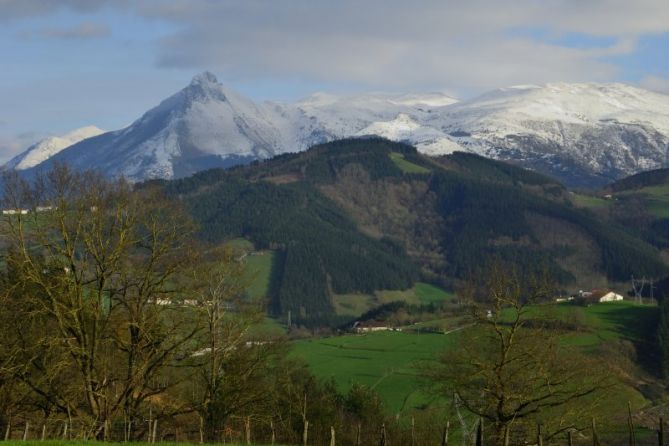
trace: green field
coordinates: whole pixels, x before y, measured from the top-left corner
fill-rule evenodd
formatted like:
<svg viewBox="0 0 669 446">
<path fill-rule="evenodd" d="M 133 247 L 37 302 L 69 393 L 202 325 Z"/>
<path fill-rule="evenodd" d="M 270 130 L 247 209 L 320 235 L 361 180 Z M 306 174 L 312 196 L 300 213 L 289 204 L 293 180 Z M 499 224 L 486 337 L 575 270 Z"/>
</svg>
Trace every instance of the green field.
<svg viewBox="0 0 669 446">
<path fill-rule="evenodd" d="M 294 344 L 293 355 L 306 361 L 310 368 L 318 377 L 326 379 L 333 378 L 341 391 L 346 391 L 355 383 L 360 383 L 375 389 L 380 395 L 389 410 L 395 413 L 411 409 L 428 402 L 432 399 L 421 392 L 417 372 L 414 366 L 417 361 L 433 358 L 443 349 L 453 344 L 455 336 L 438 334 L 413 334 L 398 332 L 378 332 L 361 335 L 348 335 L 319 339 L 311 339 L 299 341 Z"/>
<path fill-rule="evenodd" d="M 611 200 L 589 195 L 577 193 L 573 193 L 571 196 L 573 203 L 578 207 L 588 208 L 593 209 L 598 209 L 605 208 L 611 205 L 612 201 Z"/>
<path fill-rule="evenodd" d="M 421 334 L 401 332 L 377 332 L 361 335 L 353 334 L 335 337 L 297 341 L 294 345 L 294 355 L 306 361 L 313 373 L 323 379 L 333 378 L 340 389 L 345 392 L 356 382 L 372 387 L 378 391 L 390 411 L 399 412 L 419 406 L 431 400 L 420 392 L 420 384 L 414 366 L 418 360 L 433 358 L 442 350 L 454 344 L 458 334 Z M 636 305 L 630 302 L 614 302 L 582 307 L 570 304 L 561 304 L 537 307 L 537 314 L 547 308 L 566 320 L 583 319 L 584 329 L 568 335 L 567 342 L 572 345 L 582 346 L 586 351 L 610 340 L 618 339 L 636 342 L 643 340 L 657 315 L 657 307 Z M 636 391 L 626 386 L 623 397 L 637 405 L 642 406 L 646 400 Z M 452 324 L 457 321 L 449 320 L 444 322 Z M 429 322 L 419 325 L 429 326 Z"/>
<path fill-rule="evenodd" d="M 430 170 L 426 168 L 410 162 L 405 159 L 403 154 L 396 152 L 391 152 L 389 155 L 392 161 L 403 171 L 407 173 L 423 174 L 430 173 Z"/>
<path fill-rule="evenodd" d="M 625 340 L 637 343 L 641 342 L 653 335 L 647 331 L 654 329 L 656 319 L 658 315 L 658 307 L 643 305 L 638 305 L 629 301 L 596 304 L 589 307 L 581 307 L 570 304 L 564 304 L 556 305 L 556 309 L 568 320 L 573 320 L 575 315 L 580 312 L 584 315 L 584 320 L 588 330 L 576 333 L 570 337 L 570 342 L 575 345 L 580 345 L 585 347 L 594 346 L 610 340 Z"/>
<path fill-rule="evenodd" d="M 436 303 L 455 299 L 455 294 L 444 290 L 436 286 L 418 281 L 415 286 L 407 290 L 390 290 L 378 291 L 371 295 L 354 293 L 338 295 L 333 296 L 333 303 L 335 308 L 335 312 L 339 315 L 346 315 L 356 317 L 375 307 L 388 303 L 396 301 L 401 301 L 416 305 Z"/>
<path fill-rule="evenodd" d="M 439 303 L 448 300 L 452 300 L 456 298 L 455 294 L 451 292 L 448 292 L 436 286 L 421 282 L 417 282 L 414 289 L 416 297 L 422 304 Z"/>
<path fill-rule="evenodd" d="M 264 299 L 268 297 L 269 291 L 272 268 L 274 263 L 275 251 L 257 251 L 249 253 L 245 258 L 246 265 L 244 281 L 249 284 L 247 291 L 249 296 L 254 299 Z"/>
<path fill-rule="evenodd" d="M 621 196 L 630 195 L 641 195 L 646 203 L 648 211 L 657 218 L 669 218 L 669 185 L 661 185 L 657 186 L 651 186 L 627 192 L 620 193 Z"/>
</svg>

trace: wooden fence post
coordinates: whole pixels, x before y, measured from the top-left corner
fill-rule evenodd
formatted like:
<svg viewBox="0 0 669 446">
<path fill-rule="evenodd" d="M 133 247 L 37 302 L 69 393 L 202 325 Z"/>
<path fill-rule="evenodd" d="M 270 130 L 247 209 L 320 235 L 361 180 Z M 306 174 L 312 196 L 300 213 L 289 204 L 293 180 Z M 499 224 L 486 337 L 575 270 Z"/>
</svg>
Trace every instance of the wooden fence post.
<svg viewBox="0 0 669 446">
<path fill-rule="evenodd" d="M 631 403 L 632 402 L 628 401 L 628 418 L 629 440 L 629 446 L 636 446 L 636 440 L 633 421 L 632 418 L 632 414 Z"/>
<path fill-rule="evenodd" d="M 481 416 L 477 427 L 476 438 L 476 446 L 482 446 L 483 444 L 483 421 Z"/>
<path fill-rule="evenodd" d="M 11 418 L 9 418 L 8 421 L 4 439 L 6 441 L 10 440 L 11 434 Z"/>
<path fill-rule="evenodd" d="M 542 429 L 542 428 L 541 424 L 538 424 L 537 427 L 537 445 L 539 446 L 543 446 Z"/>
<path fill-rule="evenodd" d="M 442 437 L 442 441 L 441 445 L 444 446 L 448 446 L 448 441 L 450 425 L 450 421 L 447 421 L 446 425 L 444 429 Z"/>
<path fill-rule="evenodd" d="M 204 420 L 202 416 L 200 415 L 199 419 L 200 421 L 199 429 L 200 437 L 200 444 L 203 444 L 204 442 Z"/>
<path fill-rule="evenodd" d="M 664 422 L 662 417 L 660 417 L 659 421 L 658 440 L 658 445 L 660 446 L 664 446 Z"/>
<path fill-rule="evenodd" d="M 594 416 L 592 419 L 592 432 L 593 442 L 593 446 L 601 446 L 599 440 L 596 428 L 596 422 Z"/>
<path fill-rule="evenodd" d="M 271 445 L 274 445 L 276 440 L 274 423 L 273 424 L 273 419 L 270 419 L 271 437 Z"/>
<path fill-rule="evenodd" d="M 153 423 L 152 438 L 152 444 L 155 444 L 156 440 L 157 432 L 158 419 L 156 418 Z"/>
<path fill-rule="evenodd" d="M 386 430 L 385 423 L 383 423 L 382 426 L 381 431 L 380 446 L 387 446 Z"/>
<path fill-rule="evenodd" d="M 304 420 L 303 437 L 303 446 L 307 446 L 308 440 L 308 434 L 309 422 L 308 420 Z"/>
</svg>

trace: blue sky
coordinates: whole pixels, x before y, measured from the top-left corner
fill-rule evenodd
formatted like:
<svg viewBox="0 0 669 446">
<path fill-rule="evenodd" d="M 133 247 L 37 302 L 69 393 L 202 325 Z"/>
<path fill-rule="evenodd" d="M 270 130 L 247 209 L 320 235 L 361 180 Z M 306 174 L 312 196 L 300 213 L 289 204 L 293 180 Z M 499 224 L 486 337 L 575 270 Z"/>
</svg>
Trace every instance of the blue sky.
<svg viewBox="0 0 669 446">
<path fill-rule="evenodd" d="M 0 161 L 4 161 L 37 139 L 92 124 L 110 130 L 126 125 L 166 97 L 186 85 L 194 74 L 207 69 L 215 73 L 222 82 L 255 99 L 292 100 L 316 91 L 351 93 L 366 91 L 444 91 L 459 97 L 468 97 L 493 88 L 523 83 L 568 82 L 624 82 L 669 93 L 669 3 L 665 0 L 516 0 L 508 3 L 495 0 L 338 0 L 34 0 L 0 0 Z"/>
</svg>

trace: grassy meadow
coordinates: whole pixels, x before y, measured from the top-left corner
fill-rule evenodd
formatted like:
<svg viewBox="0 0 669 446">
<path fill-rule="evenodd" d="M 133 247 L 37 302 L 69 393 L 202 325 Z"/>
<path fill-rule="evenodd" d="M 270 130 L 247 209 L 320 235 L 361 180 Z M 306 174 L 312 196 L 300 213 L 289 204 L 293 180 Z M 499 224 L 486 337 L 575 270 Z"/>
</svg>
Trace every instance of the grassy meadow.
<svg viewBox="0 0 669 446">
<path fill-rule="evenodd" d="M 437 304 L 446 301 L 455 299 L 455 294 L 444 290 L 436 286 L 418 281 L 415 286 L 407 290 L 392 290 L 378 291 L 373 294 L 362 294 L 356 293 L 336 295 L 332 299 L 335 311 L 339 315 L 344 315 L 356 317 L 377 306 L 396 301 L 403 301 L 411 304 L 418 305 Z"/>
<path fill-rule="evenodd" d="M 387 331 L 361 335 L 353 334 L 327 338 L 302 340 L 295 343 L 293 349 L 293 355 L 306 361 L 313 373 L 323 379 L 333 379 L 341 391 L 345 392 L 356 382 L 377 390 L 389 411 L 397 413 L 429 403 L 433 398 L 420 391 L 420 385 L 415 366 L 418 361 L 433 358 L 442 350 L 454 344 L 455 336 L 439 334 L 417 334 Z"/>
<path fill-rule="evenodd" d="M 641 195 L 646 203 L 646 207 L 652 215 L 658 218 L 669 218 L 669 185 L 659 185 L 657 186 L 651 186 L 623 193 L 619 195 Z"/>
<path fill-rule="evenodd" d="M 422 166 L 413 163 L 405 159 L 404 155 L 400 153 L 396 152 L 391 152 L 389 155 L 392 161 L 403 171 L 407 173 L 419 174 L 423 174 L 430 173 L 430 170 Z"/>
<path fill-rule="evenodd" d="M 293 355 L 304 360 L 315 375 L 322 379 L 333 379 L 341 391 L 346 391 L 355 383 L 360 383 L 375 389 L 380 395 L 390 412 L 397 413 L 423 406 L 436 400 L 421 391 L 421 385 L 416 366 L 419 361 L 434 358 L 442 351 L 455 345 L 457 333 L 445 334 L 426 334 L 384 331 L 364 334 L 350 334 L 334 337 L 306 339 L 294 342 Z M 644 331 L 654 326 L 652 322 L 657 316 L 657 307 L 639 305 L 623 301 L 582 307 L 567 303 L 537 307 L 537 314 L 547 309 L 559 318 L 570 321 L 576 321 L 583 327 L 565 336 L 565 342 L 591 351 L 605 343 L 616 340 L 630 341 L 635 344 L 641 342 L 648 334 Z M 615 405 L 631 401 L 636 408 L 646 404 L 645 398 L 631 387 L 625 386 L 618 395 L 620 400 Z M 431 321 L 432 323 L 445 322 L 451 324 L 455 321 Z M 429 326 L 430 322 L 417 325 Z"/>
</svg>

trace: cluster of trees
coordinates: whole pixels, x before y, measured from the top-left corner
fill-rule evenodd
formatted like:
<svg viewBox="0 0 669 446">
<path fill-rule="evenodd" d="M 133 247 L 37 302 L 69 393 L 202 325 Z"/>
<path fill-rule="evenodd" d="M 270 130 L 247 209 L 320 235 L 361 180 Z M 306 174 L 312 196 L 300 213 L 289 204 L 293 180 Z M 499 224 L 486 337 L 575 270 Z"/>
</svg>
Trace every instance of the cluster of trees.
<svg viewBox="0 0 669 446">
<path fill-rule="evenodd" d="M 109 181 L 91 173 L 77 173 L 60 166 L 30 184 L 11 174 L 4 177 L 4 208 L 18 211 L 4 216 L 1 227 L 3 250 L 0 284 L 0 326 L 4 327 L 0 345 L 0 421 L 4 432 L 12 433 L 12 426 L 27 430 L 28 423 L 51 437 L 112 439 L 145 439 L 158 434 L 160 438 L 218 441 L 244 430 L 267 439 L 295 442 L 302 436 L 306 419 L 312 423 L 312 436 L 327 435 L 331 427 L 384 416 L 374 394 L 358 387 L 348 395 L 340 395 L 332 385 L 317 382 L 302 365 L 286 359 L 286 344 L 280 339 L 259 334 L 252 329 L 264 316 L 264 309 L 245 298 L 242 266 L 231 251 L 205 249 L 193 239 L 195 226 L 178 204 L 165 198 L 156 188 L 147 187 L 138 192 L 122 181 Z"/>
<path fill-rule="evenodd" d="M 601 267 L 610 280 L 625 281 L 632 275 L 662 276 L 667 269 L 654 248 L 629 234 L 615 224 L 606 224 L 589 214 L 557 201 L 548 200 L 540 196 L 526 193 L 520 188 L 506 184 L 476 181 L 444 173 L 437 173 L 432 180 L 431 187 L 438 197 L 438 210 L 444 219 L 451 223 L 445 229 L 442 243 L 450 264 L 447 273 L 459 277 L 464 277 L 476 269 L 483 257 L 501 257 L 528 271 L 549 270 L 553 277 L 561 283 L 569 283 L 574 277 L 559 265 L 558 260 L 567 257 L 570 253 L 569 249 L 547 249 L 539 244 L 528 221 L 527 215 L 533 213 L 572 224 L 584 231 L 595 241 L 600 251 Z"/>
</svg>

